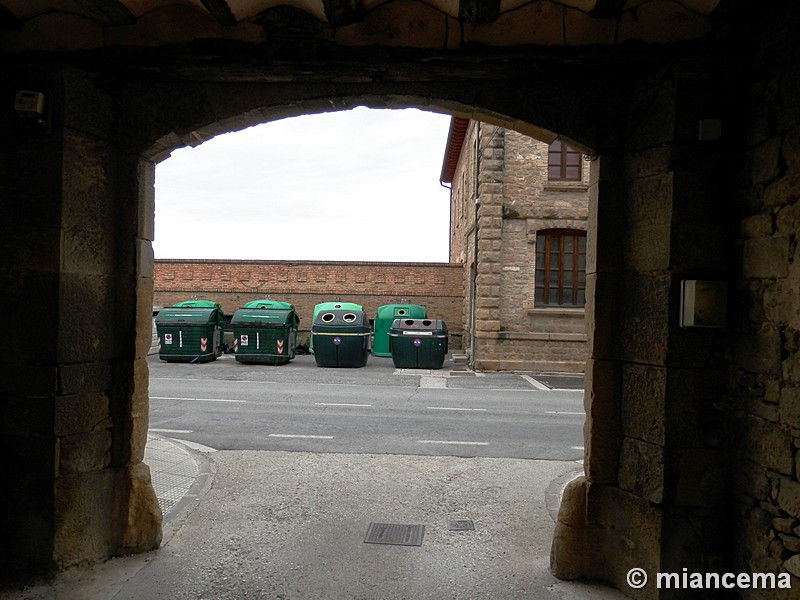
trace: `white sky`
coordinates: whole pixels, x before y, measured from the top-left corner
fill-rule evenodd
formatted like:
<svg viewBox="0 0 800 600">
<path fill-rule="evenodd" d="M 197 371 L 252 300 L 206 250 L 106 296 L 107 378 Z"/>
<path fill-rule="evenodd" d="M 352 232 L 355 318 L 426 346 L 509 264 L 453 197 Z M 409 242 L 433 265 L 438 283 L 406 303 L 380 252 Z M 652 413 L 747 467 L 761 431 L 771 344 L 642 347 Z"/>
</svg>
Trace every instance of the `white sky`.
<svg viewBox="0 0 800 600">
<path fill-rule="evenodd" d="M 448 261 L 449 191 L 438 183 L 451 117 L 417 110 L 373 110 L 359 108 L 349 111 L 290 118 L 215 137 L 198 147 L 179 149 L 156 167 L 155 195 L 156 209 L 154 250 L 156 258 L 193 258 L 291 260 Z"/>
</svg>

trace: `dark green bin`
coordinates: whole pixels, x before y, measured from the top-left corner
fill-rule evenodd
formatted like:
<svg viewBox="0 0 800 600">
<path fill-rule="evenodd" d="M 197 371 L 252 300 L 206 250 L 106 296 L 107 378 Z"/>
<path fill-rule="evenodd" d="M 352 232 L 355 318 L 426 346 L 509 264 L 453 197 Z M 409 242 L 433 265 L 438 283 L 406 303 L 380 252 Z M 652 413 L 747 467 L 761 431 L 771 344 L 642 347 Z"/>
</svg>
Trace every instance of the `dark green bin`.
<svg viewBox="0 0 800 600">
<path fill-rule="evenodd" d="M 426 308 L 420 305 L 408 304 L 391 304 L 378 307 L 374 324 L 374 332 L 372 352 L 373 356 L 387 357 L 391 356 L 389 337 L 389 331 L 395 319 L 401 318 L 410 319 L 418 319 L 427 317 Z"/>
<path fill-rule="evenodd" d="M 239 362 L 278 365 L 287 363 L 295 357 L 296 340 L 299 318 L 291 304 L 277 301 L 255 301 L 246 303 L 244 307 L 235 312 L 231 321 L 234 339 L 233 343 L 235 359 Z"/>
<path fill-rule="evenodd" d="M 390 347 L 392 357 L 395 368 L 441 369 L 448 349 L 448 332 L 444 321 L 439 319 L 395 319 L 389 331 Z"/>
<path fill-rule="evenodd" d="M 362 367 L 366 365 L 370 351 L 371 327 L 366 312 L 357 310 L 324 310 L 319 312 L 312 326 L 312 339 L 314 343 L 314 353 L 316 364 L 321 367 Z"/>
<path fill-rule="evenodd" d="M 332 301 L 330 302 L 318 303 L 313 310 L 312 319 L 312 327 L 321 311 L 338 310 L 363 311 L 363 306 L 358 304 L 349 302 Z M 309 349 L 312 354 L 314 353 L 314 340 L 312 334 L 309 345 Z"/>
<path fill-rule="evenodd" d="M 182 302 L 161 310 L 156 317 L 155 321 L 159 343 L 159 358 L 167 362 L 204 362 L 213 361 L 223 353 L 224 314 L 220 305 L 211 301 L 194 300 Z"/>
</svg>

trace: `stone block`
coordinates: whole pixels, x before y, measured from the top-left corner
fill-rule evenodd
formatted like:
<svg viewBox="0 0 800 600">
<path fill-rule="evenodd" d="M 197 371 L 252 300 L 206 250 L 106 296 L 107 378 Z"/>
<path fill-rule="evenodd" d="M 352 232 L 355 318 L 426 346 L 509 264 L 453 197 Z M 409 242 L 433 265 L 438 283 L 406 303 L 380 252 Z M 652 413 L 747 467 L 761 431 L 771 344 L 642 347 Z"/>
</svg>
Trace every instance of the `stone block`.
<svg viewBox="0 0 800 600">
<path fill-rule="evenodd" d="M 665 449 L 661 446 L 626 437 L 623 441 L 620 455 L 619 474 L 619 487 L 647 499 L 656 504 L 664 502 L 665 485 Z"/>
<path fill-rule="evenodd" d="M 670 251 L 671 247 L 671 223 L 656 223 L 654 224 L 639 224 L 628 227 L 626 231 L 624 249 L 628 267 L 638 272 L 655 271 L 662 271 L 669 268 L 671 261 Z"/>
<path fill-rule="evenodd" d="M 800 484 L 795 480 L 788 477 L 781 477 L 779 481 L 779 486 L 777 498 L 777 502 L 781 509 L 785 511 L 792 519 L 800 519 Z"/>
<path fill-rule="evenodd" d="M 89 392 L 101 392 L 107 390 L 111 383 L 111 373 L 109 364 L 105 361 L 92 361 L 94 362 L 63 364 L 58 367 L 59 384 L 59 393 L 67 395 Z"/>
<path fill-rule="evenodd" d="M 616 483 L 618 479 L 619 460 L 622 437 L 620 429 L 620 408 L 621 384 L 620 365 L 615 361 L 605 361 L 589 359 L 586 365 L 586 392 L 584 396 L 584 406 L 586 413 L 586 418 L 584 423 L 585 467 L 587 478 L 594 483 Z"/>
<path fill-rule="evenodd" d="M 106 358 L 112 354 L 114 331 L 108 324 L 119 324 L 120 316 L 115 312 L 114 291 L 111 280 L 107 277 L 90 274 L 63 273 L 61 279 L 61 295 L 59 307 L 58 352 L 59 361 L 67 363 L 82 362 L 90 362 Z"/>
<path fill-rule="evenodd" d="M 747 238 L 771 237 L 774 232 L 774 224 L 772 215 L 767 213 L 761 213 L 744 218 L 740 224 L 740 229 L 742 237 Z"/>
<path fill-rule="evenodd" d="M 788 475 L 794 472 L 794 463 L 793 440 L 791 433 L 787 427 L 763 420 L 749 415 L 740 421 L 739 446 L 747 449 L 747 457 L 759 465 L 782 474 Z"/>
<path fill-rule="evenodd" d="M 622 369 L 622 390 L 621 407 L 622 435 L 664 446 L 666 439 L 665 428 L 667 381 L 667 370 L 663 367 L 629 364 L 623 364 Z"/>
<path fill-rule="evenodd" d="M 162 532 L 161 528 L 163 517 L 152 485 L 149 467 L 142 463 L 138 463 L 120 472 L 119 477 L 124 480 L 118 484 L 118 489 L 126 490 L 122 528 L 119 546 L 115 552 L 122 554 L 145 552 L 158 548 L 162 539 Z"/>
<path fill-rule="evenodd" d="M 782 140 L 778 135 L 762 143 L 754 149 L 752 157 L 752 165 L 751 180 L 754 185 L 766 183 L 775 179 L 779 176 L 781 167 L 781 157 L 780 152 Z"/>
<path fill-rule="evenodd" d="M 769 330 L 751 334 L 742 333 L 737 336 L 735 341 L 737 361 L 739 367 L 753 373 L 776 375 L 781 374 L 782 362 L 782 346 L 780 332 L 776 330 Z"/>
<path fill-rule="evenodd" d="M 587 490 L 586 562 L 589 570 L 585 578 L 610 582 L 620 589 L 631 590 L 626 580 L 627 573 L 634 567 L 643 568 L 649 575 L 660 571 L 663 519 L 662 511 L 647 500 L 613 486 L 590 483 Z M 656 598 L 654 585 L 639 591 L 639 598 Z"/>
<path fill-rule="evenodd" d="M 550 570 L 552 574 L 560 579 L 571 580 L 585 577 L 586 573 L 586 505 L 587 481 L 585 477 L 578 477 L 567 484 L 563 491 L 552 541 L 550 560 Z"/>
<path fill-rule="evenodd" d="M 112 555 L 115 549 L 114 537 L 116 489 L 116 475 L 110 468 L 100 471 L 82 473 L 56 479 L 54 486 L 55 496 L 54 508 L 55 524 L 53 559 L 60 568 L 65 568 L 79 563 L 104 559 Z"/>
<path fill-rule="evenodd" d="M 765 238 L 757 238 L 745 240 L 743 250 L 743 265 L 742 270 L 744 278 L 777 278 L 786 277 L 788 272 L 790 245 L 790 239 L 785 235 Z"/>
<path fill-rule="evenodd" d="M 90 432 L 96 429 L 106 429 L 111 427 L 111 422 L 108 398 L 104 393 L 100 392 L 60 396 L 55 399 L 54 434 L 58 436 L 68 436 Z"/>
<path fill-rule="evenodd" d="M 790 427 L 800 430 L 800 387 L 792 386 L 781 387 L 779 410 L 781 422 Z"/>
<path fill-rule="evenodd" d="M 64 476 L 103 470 L 110 465 L 111 457 L 111 431 L 107 429 L 65 436 L 60 439 L 59 454 L 59 475 Z"/>
</svg>

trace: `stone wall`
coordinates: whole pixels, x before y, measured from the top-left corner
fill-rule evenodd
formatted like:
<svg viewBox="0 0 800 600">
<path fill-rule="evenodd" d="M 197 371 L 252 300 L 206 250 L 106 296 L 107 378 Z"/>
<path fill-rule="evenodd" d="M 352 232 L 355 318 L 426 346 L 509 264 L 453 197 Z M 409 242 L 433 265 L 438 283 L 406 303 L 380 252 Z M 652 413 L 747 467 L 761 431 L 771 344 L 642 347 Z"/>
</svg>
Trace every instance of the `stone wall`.
<svg viewBox="0 0 800 600">
<path fill-rule="evenodd" d="M 303 341 L 309 337 L 314 306 L 321 302 L 346 301 L 362 304 L 370 318 L 375 318 L 378 307 L 386 304 L 407 303 L 425 306 L 430 317 L 445 319 L 450 336 L 450 349 L 461 348 L 461 332 L 462 296 L 461 265 L 446 263 L 400 263 L 309 261 L 157 260 L 155 264 L 154 305 L 163 307 L 195 297 L 217 301 L 230 316 L 247 301 L 266 298 L 291 302 L 301 318 L 298 340 Z"/>
<path fill-rule="evenodd" d="M 731 376 L 734 453 L 732 458 L 735 564 L 743 571 L 787 571 L 793 574 L 795 589 L 800 588 L 800 384 L 800 256 L 796 245 L 800 235 L 800 46 L 796 37 L 785 34 L 800 27 L 800 10 L 795 3 L 772 28 L 730 56 L 730 68 L 742 68 L 749 85 L 730 107 L 728 121 L 748 123 L 740 134 L 745 150 L 737 159 L 731 172 L 731 200 L 740 219 L 735 225 L 736 273 L 734 318 L 731 324 L 735 337 L 735 361 Z M 752 594 L 755 598 L 779 596 Z"/>
<path fill-rule="evenodd" d="M 536 239 L 539 230 L 555 228 L 587 230 L 590 163 L 584 163 L 582 180 L 577 182 L 549 182 L 547 176 L 548 144 L 517 132 L 493 125 L 471 121 L 453 178 L 451 204 L 451 256 L 465 261 L 464 286 L 466 297 L 464 316 L 465 347 L 470 349 L 475 367 L 487 370 L 583 371 L 586 357 L 586 339 L 583 309 L 560 309 L 535 307 L 535 285 Z M 470 304 L 476 214 L 478 219 L 476 306 L 474 322 Z M 473 329 L 477 332 L 473 343 L 469 335 Z M 476 184 L 479 192 L 476 206 Z"/>
</svg>

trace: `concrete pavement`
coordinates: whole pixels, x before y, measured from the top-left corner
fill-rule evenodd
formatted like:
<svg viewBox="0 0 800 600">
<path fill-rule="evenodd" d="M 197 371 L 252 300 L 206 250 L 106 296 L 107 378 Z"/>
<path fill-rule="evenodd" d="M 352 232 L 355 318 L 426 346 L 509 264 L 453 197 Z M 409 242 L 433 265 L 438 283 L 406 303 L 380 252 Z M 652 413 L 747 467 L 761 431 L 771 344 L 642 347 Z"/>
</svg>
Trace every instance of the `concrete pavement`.
<svg viewBox="0 0 800 600">
<path fill-rule="evenodd" d="M 173 440 L 151 434 L 146 452 L 156 490 L 165 515 L 162 549 L 143 555 L 116 559 L 91 567 L 68 570 L 49 584 L 1 594 L 2 598 L 77 600 L 222 599 L 435 599 L 526 599 L 559 600 L 624 598 L 622 594 L 605 586 L 556 581 L 548 572 L 549 549 L 560 490 L 581 468 L 573 462 L 508 459 L 238 451 L 199 452 Z M 421 546 L 364 543 L 370 523 L 425 526 Z M 450 520 L 472 520 L 474 531 L 449 531 Z"/>
</svg>

